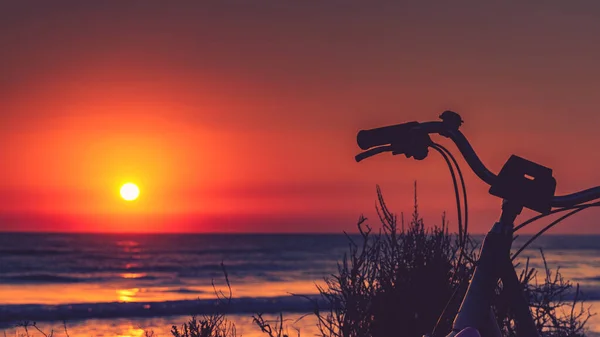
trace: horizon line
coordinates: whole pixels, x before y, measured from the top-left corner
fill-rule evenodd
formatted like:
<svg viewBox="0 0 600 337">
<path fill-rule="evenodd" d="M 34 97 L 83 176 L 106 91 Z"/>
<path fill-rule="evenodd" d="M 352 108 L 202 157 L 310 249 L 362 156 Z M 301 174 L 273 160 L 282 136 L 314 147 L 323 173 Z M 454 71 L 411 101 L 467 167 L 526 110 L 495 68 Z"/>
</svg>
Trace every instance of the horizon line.
<svg viewBox="0 0 600 337">
<path fill-rule="evenodd" d="M 66 232 L 62 231 L 50 232 L 52 231 L 6 231 L 0 230 L 0 234 L 58 234 L 63 235 L 78 234 L 101 235 L 291 235 L 356 235 L 361 235 L 360 232 L 308 232 L 109 232 L 77 231 Z M 600 236 L 600 233 L 544 233 L 544 236 Z M 485 235 L 488 233 L 471 233 L 471 235 Z M 522 234 L 518 236 L 533 236 L 535 233 L 529 234 Z M 451 234 L 456 236 L 456 233 Z"/>
</svg>

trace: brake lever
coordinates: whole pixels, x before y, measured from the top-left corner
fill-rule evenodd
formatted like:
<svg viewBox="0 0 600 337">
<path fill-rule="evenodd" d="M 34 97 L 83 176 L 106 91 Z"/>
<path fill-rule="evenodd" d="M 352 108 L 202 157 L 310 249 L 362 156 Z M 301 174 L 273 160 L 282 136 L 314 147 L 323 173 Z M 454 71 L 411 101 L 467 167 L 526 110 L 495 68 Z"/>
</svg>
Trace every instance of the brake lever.
<svg viewBox="0 0 600 337">
<path fill-rule="evenodd" d="M 357 162 L 359 162 L 363 160 L 373 156 L 384 152 L 393 151 L 393 147 L 390 145 L 384 145 L 386 146 L 381 146 L 370 149 L 359 154 L 355 156 L 356 163 Z"/>
<path fill-rule="evenodd" d="M 415 127 L 409 130 L 405 138 L 403 141 L 395 144 L 390 144 L 393 148 L 393 155 L 401 154 L 405 154 L 406 158 L 413 158 L 416 160 L 422 160 L 426 158 L 429 152 L 428 148 L 433 144 L 433 143 L 429 135 L 426 131 L 419 127 Z"/>
</svg>

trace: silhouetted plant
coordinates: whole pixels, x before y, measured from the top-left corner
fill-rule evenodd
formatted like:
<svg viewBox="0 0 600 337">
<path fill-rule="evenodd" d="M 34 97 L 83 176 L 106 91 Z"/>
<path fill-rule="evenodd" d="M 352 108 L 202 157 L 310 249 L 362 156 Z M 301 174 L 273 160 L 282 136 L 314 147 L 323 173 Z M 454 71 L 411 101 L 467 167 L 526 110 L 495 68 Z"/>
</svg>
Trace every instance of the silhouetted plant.
<svg viewBox="0 0 600 337">
<path fill-rule="evenodd" d="M 30 337 L 30 329 L 32 329 L 38 332 L 44 336 L 47 337 L 51 337 L 55 334 L 53 329 L 48 333 L 44 332 L 40 327 L 39 328 L 36 322 L 28 321 L 21 321 L 16 324 L 17 329 L 18 328 L 22 328 L 23 329 L 25 333 L 24 334 L 20 334 L 20 336 L 23 336 Z M 65 327 L 65 332 L 66 330 L 66 325 Z"/>
<path fill-rule="evenodd" d="M 15 328 L 23 328 L 24 333 L 19 333 L 17 330 L 18 336 L 23 337 L 31 337 L 30 330 L 34 330 L 36 331 L 45 337 L 53 337 L 55 331 L 51 328 L 50 332 L 46 332 L 39 327 L 36 322 L 32 321 L 21 321 L 16 323 Z M 64 331 L 65 337 L 69 337 L 69 334 L 66 321 L 63 321 L 62 324 Z M 6 337 L 6 332 L 4 332 L 4 336 Z"/>
<path fill-rule="evenodd" d="M 170 333 L 175 337 L 233 337 L 237 336 L 236 328 L 234 323 L 229 321 L 226 317 L 227 312 L 230 306 L 232 297 L 232 291 L 227 272 L 223 263 L 221 263 L 222 269 L 228 290 L 227 294 L 217 290 L 213 280 L 212 284 L 216 296 L 215 309 L 212 314 L 205 314 L 199 320 L 196 316 L 192 316 L 190 320 L 184 323 L 181 328 L 173 325 Z"/>
<path fill-rule="evenodd" d="M 257 313 L 257 314 L 253 316 L 253 322 L 260 328 L 262 332 L 266 334 L 270 337 L 290 337 L 287 327 L 284 327 L 284 320 L 283 315 L 284 314 L 280 313 L 278 319 L 274 321 L 267 321 L 261 313 Z M 300 337 L 300 333 L 299 330 L 296 330 L 298 337 Z"/>
<path fill-rule="evenodd" d="M 377 208 L 382 228 L 376 235 L 362 216 L 357 224 L 363 243 L 357 243 L 350 239 L 350 250 L 338 266 L 338 274 L 325 278 L 325 287 L 319 287 L 319 292 L 330 308 L 326 313 L 321 310 L 316 311 L 319 327 L 324 336 L 348 337 L 361 336 L 388 336 L 395 334 L 406 336 L 420 336 L 425 332 L 431 331 L 452 295 L 454 291 L 463 280 L 468 280 L 471 274 L 471 262 L 474 258 L 474 244 L 468 240 L 466 256 L 470 257 L 459 262 L 459 248 L 455 239 L 449 233 L 445 216 L 442 216 L 442 224 L 429 229 L 424 226 L 423 220 L 419 214 L 415 188 L 415 205 L 411 220 L 406 225 L 403 214 L 400 219 L 400 229 L 396 216 L 388 210 L 378 186 L 379 202 Z M 440 322 L 439 330 L 450 331 L 450 319 Z"/>
</svg>

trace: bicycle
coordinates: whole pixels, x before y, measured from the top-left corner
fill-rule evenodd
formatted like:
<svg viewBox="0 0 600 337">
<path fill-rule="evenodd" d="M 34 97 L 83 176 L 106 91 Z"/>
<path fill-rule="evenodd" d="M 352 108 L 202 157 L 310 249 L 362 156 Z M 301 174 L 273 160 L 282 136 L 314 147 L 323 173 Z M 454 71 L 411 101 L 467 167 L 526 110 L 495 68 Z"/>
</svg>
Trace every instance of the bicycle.
<svg viewBox="0 0 600 337">
<path fill-rule="evenodd" d="M 408 158 L 419 160 L 425 159 L 429 152 L 429 148 L 433 148 L 443 156 L 451 171 L 457 200 L 459 230 L 458 235 L 459 246 L 466 239 L 468 226 L 466 189 L 458 163 L 450 151 L 431 140 L 430 134 L 438 134 L 453 141 L 470 167 L 477 176 L 490 186 L 489 194 L 503 199 L 500 217 L 485 236 L 480 249 L 480 254 L 468 287 L 453 321 L 452 330 L 447 336 L 479 334 L 483 337 L 498 337 L 502 335 L 492 308 L 492 298 L 499 281 L 502 280 L 503 292 L 509 300 L 511 309 L 515 318 L 515 329 L 517 336 L 539 336 L 523 289 L 513 265 L 514 258 L 538 237 L 564 219 L 590 207 L 600 206 L 600 202 L 590 202 L 600 198 L 600 186 L 595 187 L 567 195 L 555 196 L 556 182 L 551 169 L 512 154 L 497 176 L 488 170 L 479 158 L 469 142 L 459 129 L 463 122 L 461 116 L 452 111 L 445 111 L 439 116 L 441 121 L 421 122 L 412 122 L 359 131 L 357 137 L 358 146 L 364 151 L 355 157 L 357 162 L 381 153 L 390 152 L 394 155 L 404 154 Z M 519 250 L 511 257 L 511 251 L 514 233 L 525 226 L 548 215 L 567 211 L 571 211 L 546 227 L 536 234 Z M 458 186 L 452 165 L 456 166 L 461 181 L 465 207 L 464 230 L 463 230 Z M 524 208 L 528 208 L 540 214 L 515 227 L 515 220 Z M 431 334 L 435 337 L 440 334 L 434 328 Z"/>
</svg>

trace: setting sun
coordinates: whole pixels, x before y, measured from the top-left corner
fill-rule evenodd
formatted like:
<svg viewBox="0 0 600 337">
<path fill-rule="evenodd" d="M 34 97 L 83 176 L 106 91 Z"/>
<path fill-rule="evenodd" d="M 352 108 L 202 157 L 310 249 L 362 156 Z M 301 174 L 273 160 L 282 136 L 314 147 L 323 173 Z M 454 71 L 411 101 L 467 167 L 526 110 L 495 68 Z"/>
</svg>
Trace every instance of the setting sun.
<svg viewBox="0 0 600 337">
<path fill-rule="evenodd" d="M 131 183 L 126 183 L 121 187 L 120 192 L 122 198 L 128 201 L 132 201 L 138 198 L 140 192 L 138 187 L 135 184 Z"/>
</svg>

